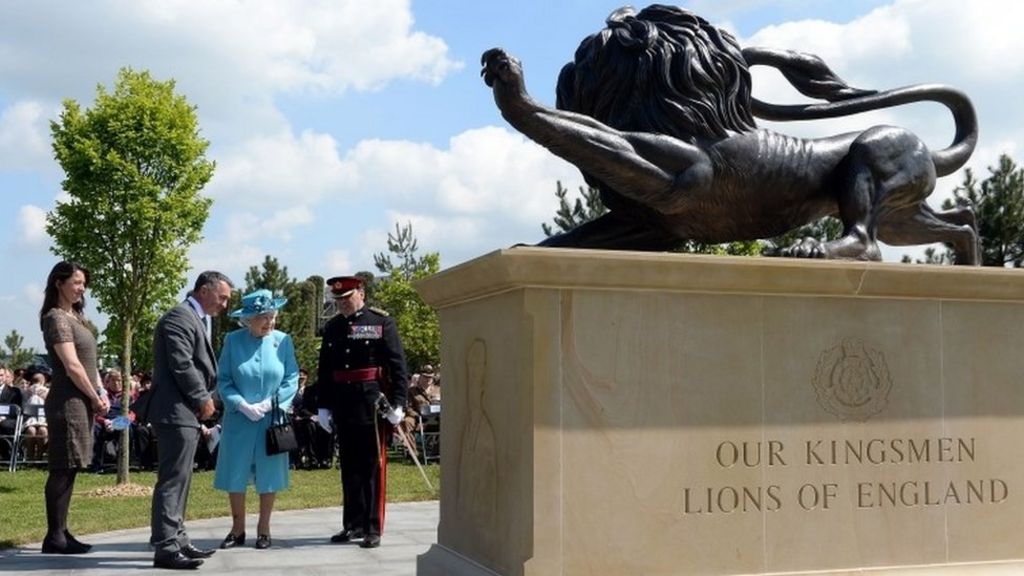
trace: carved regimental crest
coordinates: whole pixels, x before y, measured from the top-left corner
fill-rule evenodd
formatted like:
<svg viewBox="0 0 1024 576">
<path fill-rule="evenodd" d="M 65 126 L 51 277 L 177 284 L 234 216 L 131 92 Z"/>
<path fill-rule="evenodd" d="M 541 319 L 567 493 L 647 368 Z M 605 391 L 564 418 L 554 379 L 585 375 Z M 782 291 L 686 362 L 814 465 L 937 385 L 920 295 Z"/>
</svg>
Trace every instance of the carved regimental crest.
<svg viewBox="0 0 1024 576">
<path fill-rule="evenodd" d="M 869 347 L 859 339 L 849 337 L 822 353 L 817 365 L 813 382 L 819 404 L 827 411 L 842 420 L 865 421 L 885 408 L 888 403 L 888 395 L 892 387 L 892 382 L 883 353 Z"/>
</svg>

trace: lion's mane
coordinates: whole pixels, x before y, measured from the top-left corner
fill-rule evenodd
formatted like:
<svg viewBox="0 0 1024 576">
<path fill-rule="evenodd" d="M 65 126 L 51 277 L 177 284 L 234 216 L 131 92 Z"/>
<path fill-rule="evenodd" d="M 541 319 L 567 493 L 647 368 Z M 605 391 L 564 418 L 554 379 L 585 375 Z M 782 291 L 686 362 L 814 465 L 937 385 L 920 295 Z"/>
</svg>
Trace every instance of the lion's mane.
<svg viewBox="0 0 1024 576">
<path fill-rule="evenodd" d="M 738 44 L 732 35 L 711 25 L 705 20 L 681 8 L 653 4 L 636 14 L 631 8 L 621 8 L 608 17 L 605 28 L 583 40 L 576 52 L 574 60 L 563 67 L 557 85 L 557 108 L 588 115 L 618 130 L 666 134 L 691 142 L 697 137 L 722 137 L 755 129 L 756 125 L 751 112 L 751 84 L 749 71 Z"/>
</svg>

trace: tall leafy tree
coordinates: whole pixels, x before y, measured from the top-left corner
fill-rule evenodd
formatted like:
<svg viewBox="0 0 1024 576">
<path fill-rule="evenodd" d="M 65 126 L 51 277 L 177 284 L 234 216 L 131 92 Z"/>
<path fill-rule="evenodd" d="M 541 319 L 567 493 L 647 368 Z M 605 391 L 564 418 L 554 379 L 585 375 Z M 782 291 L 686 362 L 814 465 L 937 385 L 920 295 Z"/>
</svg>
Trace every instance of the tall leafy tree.
<svg viewBox="0 0 1024 576">
<path fill-rule="evenodd" d="M 153 334 L 162 310 L 151 309 L 145 311 L 136 324 L 134 332 L 137 336 L 132 339 L 131 361 L 134 368 L 149 372 L 153 365 L 153 340 L 149 336 Z M 121 359 L 123 355 L 124 338 L 123 333 L 124 322 L 112 315 L 103 333 L 103 341 L 101 345 L 101 356 Z"/>
<path fill-rule="evenodd" d="M 415 370 L 425 364 L 437 364 L 439 360 L 439 350 L 440 334 L 436 312 L 423 302 L 413 286 L 415 281 L 437 273 L 440 269 L 440 253 L 433 252 L 417 256 L 418 245 L 410 223 L 400 227 L 396 222 L 394 234 L 388 234 L 388 252 L 374 255 L 375 264 L 381 275 L 377 278 L 373 290 L 373 303 L 386 311 L 395 319 L 410 369 Z"/>
<path fill-rule="evenodd" d="M 32 363 L 37 354 L 35 350 L 31 348 L 23 348 L 24 342 L 23 336 L 16 330 L 12 329 L 10 333 L 4 337 L 4 343 L 6 347 L 6 361 L 10 369 L 23 368 Z"/>
<path fill-rule="evenodd" d="M 94 106 L 85 110 L 74 100 L 65 100 L 59 119 L 50 123 L 55 157 L 66 174 L 61 186 L 67 194 L 47 216 L 47 231 L 53 239 L 55 254 L 81 263 L 92 271 L 90 291 L 117 327 L 110 332 L 120 335 L 121 364 L 125 371 L 131 370 L 134 339 L 142 321 L 171 306 L 186 281 L 187 249 L 200 240 L 212 201 L 199 194 L 214 172 L 214 163 L 204 157 L 209 143 L 201 137 L 194 106 L 175 91 L 175 81 L 157 81 L 147 72 L 121 68 L 112 92 L 99 85 Z M 122 437 L 122 457 L 118 467 L 118 484 L 128 483 L 127 429 Z M 125 415 L 129 402 L 122 402 Z"/>
</svg>

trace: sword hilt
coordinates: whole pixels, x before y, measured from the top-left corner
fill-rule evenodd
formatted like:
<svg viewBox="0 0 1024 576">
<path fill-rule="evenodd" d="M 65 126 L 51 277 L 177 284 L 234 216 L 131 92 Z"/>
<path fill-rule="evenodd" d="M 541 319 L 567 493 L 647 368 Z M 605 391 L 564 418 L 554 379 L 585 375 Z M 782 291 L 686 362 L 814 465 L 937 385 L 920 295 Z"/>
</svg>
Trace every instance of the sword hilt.
<svg viewBox="0 0 1024 576">
<path fill-rule="evenodd" d="M 384 417 L 386 419 L 389 414 L 394 411 L 384 392 L 380 392 L 378 397 L 376 403 L 377 410 L 380 416 Z"/>
</svg>

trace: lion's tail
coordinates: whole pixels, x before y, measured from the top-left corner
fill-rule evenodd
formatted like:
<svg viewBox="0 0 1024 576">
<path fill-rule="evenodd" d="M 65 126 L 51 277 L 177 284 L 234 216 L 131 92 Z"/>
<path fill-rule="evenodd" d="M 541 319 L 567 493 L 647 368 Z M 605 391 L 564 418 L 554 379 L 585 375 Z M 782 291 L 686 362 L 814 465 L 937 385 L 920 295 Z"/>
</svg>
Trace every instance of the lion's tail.
<svg viewBox="0 0 1024 576">
<path fill-rule="evenodd" d="M 976 147 L 978 135 L 978 120 L 973 106 L 964 92 L 942 85 L 926 84 L 909 86 L 881 92 L 851 87 L 831 71 L 818 56 L 796 52 L 754 47 L 743 49 L 743 55 L 749 66 L 766 65 L 777 68 L 798 91 L 807 96 L 828 101 L 824 103 L 801 105 L 775 105 L 751 98 L 752 111 L 755 116 L 763 119 L 777 121 L 812 120 L 844 116 L 906 104 L 932 100 L 945 105 L 954 117 L 956 131 L 952 144 L 946 148 L 931 153 L 938 177 L 953 173 L 965 164 Z"/>
</svg>

